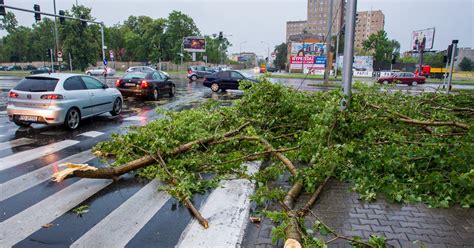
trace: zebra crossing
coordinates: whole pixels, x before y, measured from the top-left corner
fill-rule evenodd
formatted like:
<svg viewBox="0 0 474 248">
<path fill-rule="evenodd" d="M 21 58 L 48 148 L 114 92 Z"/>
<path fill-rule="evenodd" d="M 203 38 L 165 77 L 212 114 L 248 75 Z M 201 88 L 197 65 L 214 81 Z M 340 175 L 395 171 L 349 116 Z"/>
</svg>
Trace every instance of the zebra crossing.
<svg viewBox="0 0 474 248">
<path fill-rule="evenodd" d="M 52 245 L 58 247 L 157 247 L 194 247 L 237 247 L 242 240 L 247 223 L 250 206 L 249 197 L 254 189 L 253 182 L 241 179 L 223 181 L 218 188 L 204 195 L 195 195 L 195 205 L 208 220 L 210 227 L 205 230 L 190 215 L 187 210 L 165 192 L 157 190 L 162 183 L 157 179 L 145 183 L 139 179 L 129 175 L 116 182 L 106 179 L 70 179 L 60 183 L 50 182 L 52 173 L 61 169 L 60 164 L 67 162 L 76 163 L 87 163 L 97 166 L 104 166 L 91 153 L 92 146 L 98 142 L 107 139 L 113 132 L 88 131 L 71 138 L 48 144 L 35 145 L 36 139 L 22 138 L 0 143 L 0 247 L 31 247 Z M 90 211 L 82 216 L 72 213 L 73 208 L 89 204 Z M 250 174 L 258 170 L 259 163 L 249 163 L 248 168 Z M 16 153 L 2 156 L 1 151 L 15 148 L 21 149 Z M 143 118 L 131 118 L 125 121 L 143 121 Z M 10 177 L 2 174 L 11 172 L 16 176 Z M 29 149 L 21 150 L 24 146 Z"/>
</svg>

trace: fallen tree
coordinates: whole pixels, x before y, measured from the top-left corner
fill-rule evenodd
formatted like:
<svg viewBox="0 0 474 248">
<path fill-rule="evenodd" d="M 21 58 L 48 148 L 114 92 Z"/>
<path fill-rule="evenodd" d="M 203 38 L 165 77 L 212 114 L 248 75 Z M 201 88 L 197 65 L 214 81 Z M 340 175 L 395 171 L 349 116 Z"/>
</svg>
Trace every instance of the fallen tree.
<svg viewBox="0 0 474 248">
<path fill-rule="evenodd" d="M 265 212 L 266 217 L 273 219 L 277 225 L 273 234 L 275 239 L 289 239 L 304 246 L 321 246 L 340 238 L 364 246 L 375 246 L 384 240 L 375 236 L 366 241 L 342 236 L 334 232 L 334 240 L 323 240 L 312 236 L 302 220 L 311 210 L 330 179 L 350 181 L 363 199 L 372 200 L 382 191 L 388 199 L 398 202 L 424 202 L 434 207 L 448 207 L 454 204 L 470 207 L 474 204 L 474 188 L 472 111 L 468 111 L 474 102 L 471 95 L 444 95 L 436 93 L 429 93 L 419 96 L 410 96 L 399 93 L 379 92 L 379 88 L 359 86 L 360 91 L 353 96 L 351 109 L 342 112 L 339 107 L 340 92 L 312 93 L 300 92 L 264 81 L 247 89 L 243 97 L 231 106 L 222 107 L 219 102 L 212 100 L 200 107 L 180 112 L 163 112 L 168 118 L 154 121 L 143 127 L 134 127 L 126 134 L 113 136 L 110 141 L 99 143 L 94 149 L 95 154 L 103 156 L 106 162 L 112 157 L 114 162 L 107 168 L 84 168 L 70 171 L 66 177 L 99 178 L 119 179 L 121 175 L 132 172 L 149 179 L 157 178 L 166 183 L 162 189 L 186 205 L 205 228 L 208 224 L 191 202 L 193 196 L 216 187 L 219 181 L 230 176 L 249 178 L 243 162 L 253 160 L 270 160 L 270 165 L 251 177 L 256 181 L 258 188 L 252 199 L 259 204 L 272 202 L 280 204 L 282 210 L 277 212 Z M 289 190 L 273 186 L 274 182 L 281 179 L 285 175 L 289 176 Z M 303 193 L 311 195 L 306 203 L 298 202 L 299 196 Z M 319 220 L 318 231 L 330 229 Z"/>
</svg>

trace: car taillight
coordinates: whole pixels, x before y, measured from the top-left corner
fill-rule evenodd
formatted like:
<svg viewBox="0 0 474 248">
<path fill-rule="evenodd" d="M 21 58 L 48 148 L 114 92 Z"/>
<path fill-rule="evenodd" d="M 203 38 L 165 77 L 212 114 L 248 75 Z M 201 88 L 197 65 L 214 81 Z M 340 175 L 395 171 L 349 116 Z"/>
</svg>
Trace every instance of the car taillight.
<svg viewBox="0 0 474 248">
<path fill-rule="evenodd" d="M 146 80 L 142 80 L 141 83 L 141 88 L 148 88 L 149 86 L 148 82 Z"/>
<path fill-rule="evenodd" d="M 63 99 L 63 96 L 59 94 L 46 94 L 48 95 L 43 95 L 40 97 L 41 99 L 50 100 L 56 100 Z"/>
<path fill-rule="evenodd" d="M 18 93 L 14 92 L 9 92 L 9 98 L 17 98 L 19 96 Z"/>
<path fill-rule="evenodd" d="M 120 87 L 120 79 L 118 79 L 117 81 L 116 79 L 115 85 L 116 87 Z"/>
<path fill-rule="evenodd" d="M 192 74 L 192 70 L 188 70 L 188 74 Z"/>
</svg>

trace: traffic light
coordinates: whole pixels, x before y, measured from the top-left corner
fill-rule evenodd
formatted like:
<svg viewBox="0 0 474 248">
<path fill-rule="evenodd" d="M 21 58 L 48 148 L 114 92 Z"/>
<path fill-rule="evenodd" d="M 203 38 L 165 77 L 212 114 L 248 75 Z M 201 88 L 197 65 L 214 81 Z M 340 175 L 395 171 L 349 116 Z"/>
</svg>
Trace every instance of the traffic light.
<svg viewBox="0 0 474 248">
<path fill-rule="evenodd" d="M 37 21 L 41 21 L 41 17 L 40 13 L 35 13 L 35 20 Z M 35 4 L 34 7 L 34 11 L 39 12 L 40 12 L 40 6 L 37 4 Z"/>
<path fill-rule="evenodd" d="M 6 16 L 6 11 L 5 7 L 1 6 L 3 7 L 0 7 L 0 16 Z M 4 4 L 4 0 L 0 0 L 0 4 L 4 5 L 2 4 Z"/>
<path fill-rule="evenodd" d="M 87 27 L 87 22 L 85 21 L 81 21 L 82 26 L 85 28 Z M 81 15 L 80 18 L 82 19 L 86 19 L 85 15 Z"/>
<path fill-rule="evenodd" d="M 223 33 L 221 30 L 219 33 L 219 40 L 223 40 Z"/>
<path fill-rule="evenodd" d="M 60 15 L 59 19 L 61 24 L 64 24 L 65 22 L 65 17 L 64 19 L 65 12 L 63 10 L 59 10 L 59 15 Z"/>
<path fill-rule="evenodd" d="M 47 49 L 47 53 L 46 53 L 48 58 L 51 58 L 52 54 L 52 49 Z"/>
</svg>

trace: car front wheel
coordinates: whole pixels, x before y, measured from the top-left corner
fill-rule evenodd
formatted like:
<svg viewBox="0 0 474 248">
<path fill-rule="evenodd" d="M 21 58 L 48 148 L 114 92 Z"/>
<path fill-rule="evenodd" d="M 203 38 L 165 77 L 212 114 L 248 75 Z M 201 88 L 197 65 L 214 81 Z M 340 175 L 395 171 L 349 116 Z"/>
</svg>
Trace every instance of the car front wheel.
<svg viewBox="0 0 474 248">
<path fill-rule="evenodd" d="M 390 83 L 386 80 L 384 81 L 383 82 L 384 85 L 388 85 Z"/>
<path fill-rule="evenodd" d="M 109 113 L 113 116 L 116 116 L 120 114 L 122 110 L 122 102 L 120 98 L 117 98 L 114 102 L 113 108 L 111 112 Z"/>
<path fill-rule="evenodd" d="M 72 108 L 67 112 L 65 122 L 64 124 L 67 129 L 71 130 L 75 130 L 79 126 L 81 117 L 80 118 L 80 114 L 78 110 L 74 108 Z"/>
<path fill-rule="evenodd" d="M 419 83 L 415 81 L 411 83 L 411 86 L 417 86 L 418 84 Z"/>
<path fill-rule="evenodd" d="M 198 79 L 196 75 L 192 75 L 194 76 L 191 76 L 191 80 L 194 81 L 196 81 Z"/>
<path fill-rule="evenodd" d="M 214 92 L 218 92 L 220 88 L 219 85 L 220 84 L 214 83 L 211 85 L 211 90 Z"/>
</svg>

